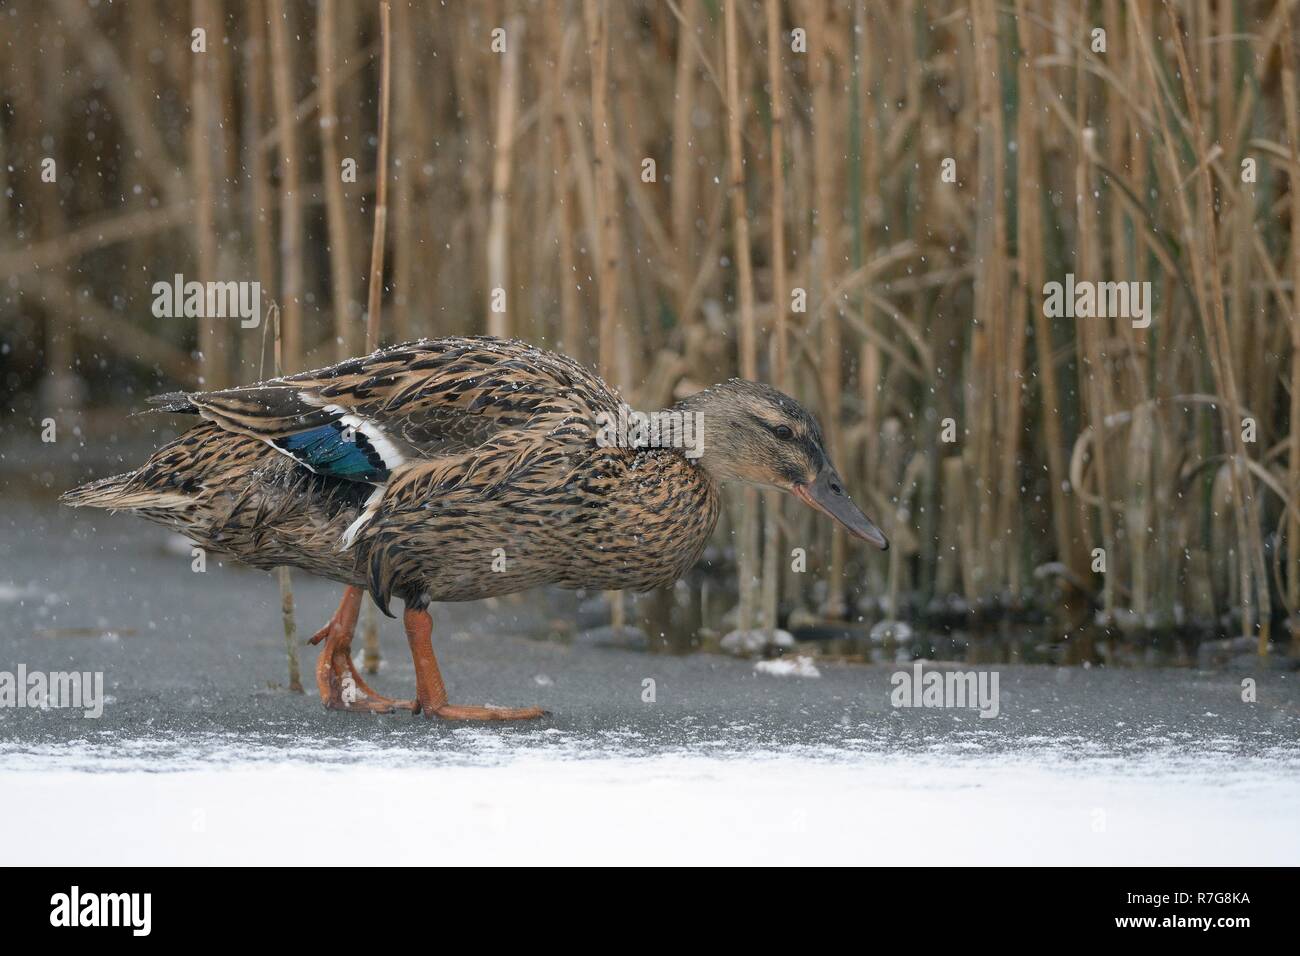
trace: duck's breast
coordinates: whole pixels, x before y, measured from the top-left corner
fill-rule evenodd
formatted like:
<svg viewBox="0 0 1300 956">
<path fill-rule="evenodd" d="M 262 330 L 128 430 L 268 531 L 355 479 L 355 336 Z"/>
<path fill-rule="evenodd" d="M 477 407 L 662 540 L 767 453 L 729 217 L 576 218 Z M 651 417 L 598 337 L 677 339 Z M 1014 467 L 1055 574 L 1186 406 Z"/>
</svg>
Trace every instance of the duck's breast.
<svg viewBox="0 0 1300 956">
<path fill-rule="evenodd" d="M 631 452 L 614 449 L 595 461 L 573 495 L 573 504 L 562 525 L 567 557 L 559 583 L 564 587 L 643 590 L 666 586 L 677 580 L 697 561 L 716 524 L 719 507 L 715 485 L 701 469 L 678 452 L 666 450 Z"/>
</svg>

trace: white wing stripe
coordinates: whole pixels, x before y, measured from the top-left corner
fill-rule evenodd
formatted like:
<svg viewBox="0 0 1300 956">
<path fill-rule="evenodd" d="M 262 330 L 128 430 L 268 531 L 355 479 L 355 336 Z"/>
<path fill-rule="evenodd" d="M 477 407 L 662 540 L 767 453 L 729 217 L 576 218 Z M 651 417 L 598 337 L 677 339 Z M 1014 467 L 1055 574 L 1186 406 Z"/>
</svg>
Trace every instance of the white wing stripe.
<svg viewBox="0 0 1300 956">
<path fill-rule="evenodd" d="M 375 517 L 386 487 L 382 485 L 376 487 L 367 500 L 361 514 L 346 530 L 340 540 L 339 550 L 345 550 L 352 547 L 359 533 L 368 522 Z"/>
</svg>

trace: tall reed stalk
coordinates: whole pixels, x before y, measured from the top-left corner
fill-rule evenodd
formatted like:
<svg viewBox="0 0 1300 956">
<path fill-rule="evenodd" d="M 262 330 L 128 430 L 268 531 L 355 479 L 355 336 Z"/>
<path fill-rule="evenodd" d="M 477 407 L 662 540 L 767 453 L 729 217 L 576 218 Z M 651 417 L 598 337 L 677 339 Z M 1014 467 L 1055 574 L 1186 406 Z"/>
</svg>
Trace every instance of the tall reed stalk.
<svg viewBox="0 0 1300 956">
<path fill-rule="evenodd" d="M 279 141 L 280 195 L 280 230 L 279 247 L 281 267 L 280 293 L 283 318 L 283 364 L 290 372 L 301 369 L 302 349 L 302 302 L 305 266 L 303 244 L 303 205 L 301 185 L 301 158 L 298 146 L 293 60 L 289 37 L 289 13 L 284 0 L 268 0 L 270 31 L 272 85 Z"/>
<path fill-rule="evenodd" d="M 789 392 L 788 373 L 787 311 L 789 306 L 785 237 L 784 129 L 786 120 L 782 55 L 781 17 L 778 0 L 764 0 L 767 48 L 767 69 L 771 110 L 769 155 L 771 184 L 770 262 L 772 271 L 771 290 L 773 320 L 769 356 L 772 382 L 781 390 Z M 764 529 L 762 622 L 770 643 L 778 624 L 778 605 L 781 559 L 781 496 L 773 491 L 764 495 Z"/>
<path fill-rule="evenodd" d="M 752 380 L 758 378 L 753 282 L 742 134 L 742 104 L 740 100 L 740 72 L 735 0 L 724 0 L 727 116 L 728 120 L 729 188 L 732 210 L 734 255 L 737 283 L 740 376 Z M 737 558 L 740 595 L 738 626 L 741 631 L 750 631 L 755 625 L 756 567 L 758 556 L 758 493 L 752 487 L 743 491 L 743 508 Z"/>
<path fill-rule="evenodd" d="M 317 10 L 316 65 L 320 104 L 319 128 L 321 145 L 322 179 L 326 200 L 331 286 L 337 359 L 341 360 L 353 354 L 357 346 L 356 323 L 352 309 L 354 293 L 350 235 L 347 218 L 341 153 L 339 147 L 339 122 L 334 64 L 336 55 L 337 19 L 336 0 L 320 0 Z"/>
<path fill-rule="evenodd" d="M 512 334 L 509 316 L 509 291 L 511 287 L 508 265 L 509 196 L 513 164 L 520 51 L 524 43 L 523 19 L 516 17 L 510 20 L 506 30 L 507 46 L 502 58 L 498 96 L 492 184 L 492 196 L 488 235 L 487 262 L 489 304 L 485 323 L 490 335 L 506 338 Z M 500 308 L 499 294 L 504 296 L 506 308 Z"/>
<path fill-rule="evenodd" d="M 366 352 L 374 351 L 380 344 L 381 314 L 387 217 L 389 134 L 391 89 L 391 7 L 388 0 L 381 0 L 379 7 L 381 44 L 380 57 L 380 74 L 375 199 L 370 268 L 367 290 L 366 336 Z M 377 610 L 373 602 L 367 600 L 362 618 L 364 654 L 363 659 L 365 670 L 373 675 L 378 672 L 381 660 Z"/>
</svg>

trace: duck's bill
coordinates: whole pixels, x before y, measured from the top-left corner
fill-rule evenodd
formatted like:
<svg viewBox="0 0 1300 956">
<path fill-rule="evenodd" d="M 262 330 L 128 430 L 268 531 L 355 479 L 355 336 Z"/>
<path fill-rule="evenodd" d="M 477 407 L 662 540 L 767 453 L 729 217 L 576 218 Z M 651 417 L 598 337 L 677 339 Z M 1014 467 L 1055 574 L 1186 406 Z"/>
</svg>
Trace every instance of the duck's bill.
<svg viewBox="0 0 1300 956">
<path fill-rule="evenodd" d="M 793 493 L 808 505 L 825 514 L 841 525 L 850 535 L 868 542 L 883 551 L 889 548 L 888 540 L 882 532 L 858 507 L 845 493 L 841 479 L 831 469 L 823 469 L 820 475 L 810 483 L 794 486 Z"/>
</svg>

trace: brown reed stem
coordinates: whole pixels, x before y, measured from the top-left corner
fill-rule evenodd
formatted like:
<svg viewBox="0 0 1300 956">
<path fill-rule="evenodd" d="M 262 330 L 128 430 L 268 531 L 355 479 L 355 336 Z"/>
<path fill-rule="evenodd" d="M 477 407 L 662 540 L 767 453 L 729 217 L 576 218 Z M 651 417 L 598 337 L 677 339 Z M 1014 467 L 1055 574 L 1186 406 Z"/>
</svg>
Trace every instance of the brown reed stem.
<svg viewBox="0 0 1300 956">
<path fill-rule="evenodd" d="M 272 83 L 277 119 L 282 128 L 280 146 L 281 196 L 280 244 L 281 272 L 280 294 L 283 304 L 283 345 L 284 365 L 290 371 L 300 371 L 302 358 L 302 304 L 304 264 L 302 247 L 303 227 L 300 166 L 296 125 L 293 121 L 294 105 L 293 63 L 288 36 L 287 10 L 284 0 L 269 0 Z"/>
<path fill-rule="evenodd" d="M 555 170 L 554 201 L 558 223 L 560 314 L 560 349 L 582 362 L 587 354 L 579 311 L 578 282 L 573 244 L 574 225 L 572 204 L 575 200 L 571 186 L 570 157 L 565 119 L 565 103 L 570 92 L 570 71 L 573 45 L 576 41 L 576 26 L 562 26 L 559 0 L 551 0 L 551 14 L 547 20 L 552 52 L 557 68 L 549 72 L 551 99 L 551 155 Z"/>
<path fill-rule="evenodd" d="M 288 689 L 295 693 L 304 693 L 301 677 L 296 627 L 295 604 L 291 569 L 285 565 L 275 569 L 280 593 L 282 621 L 285 644 L 288 675 Z M 281 314 L 278 305 L 273 302 L 267 311 L 266 321 L 273 324 L 274 332 L 274 373 L 276 377 L 283 375 L 282 357 L 283 353 Z"/>
<path fill-rule="evenodd" d="M 599 306 L 599 368 L 601 376 L 618 384 L 630 385 L 622 371 L 628 364 L 626 351 L 621 340 L 621 318 L 619 314 L 619 238 L 616 214 L 616 181 L 608 105 L 609 19 L 613 11 L 592 0 L 584 0 L 583 7 L 591 69 L 591 108 L 594 151 L 594 197 L 597 233 L 591 237 L 595 251 Z M 610 592 L 612 627 L 622 629 L 625 624 L 625 607 L 622 591 Z"/>
<path fill-rule="evenodd" d="M 784 129 L 785 117 L 779 0 L 764 0 L 768 51 L 767 64 L 771 106 L 770 161 L 772 192 L 771 205 L 771 249 L 773 325 L 770 360 L 772 380 L 779 390 L 788 391 L 787 313 L 789 302 L 785 241 Z M 773 640 L 778 621 L 778 598 L 780 583 L 781 551 L 780 535 L 782 495 L 769 491 L 764 497 L 762 620 L 769 642 Z"/>
<path fill-rule="evenodd" d="M 318 91 L 320 105 L 319 128 L 322 152 L 322 180 L 325 190 L 336 361 L 340 361 L 354 354 L 356 346 L 355 323 L 353 319 L 353 276 L 351 260 L 351 247 L 342 174 L 342 160 L 339 148 L 339 123 L 334 65 L 336 53 L 336 0 L 320 0 L 317 12 L 316 60 Z"/>
<path fill-rule="evenodd" d="M 732 210 L 734 259 L 737 266 L 737 283 L 739 339 L 739 362 L 741 378 L 757 379 L 757 352 L 754 310 L 754 295 L 744 168 L 738 48 L 735 0 L 724 0 L 725 45 L 729 167 L 729 188 Z M 740 593 L 739 630 L 748 631 L 755 626 L 756 568 L 758 553 L 758 493 L 749 487 L 743 494 L 743 514 L 738 556 L 738 572 Z"/>
<path fill-rule="evenodd" d="M 1288 149 L 1290 154 L 1288 191 L 1290 202 L 1290 256 L 1292 277 L 1289 326 L 1291 347 L 1289 411 L 1289 441 L 1287 477 L 1287 492 L 1293 505 L 1300 507 L 1300 96 L 1297 92 L 1297 70 L 1293 19 L 1288 5 L 1282 36 L 1282 60 L 1281 81 Z M 1287 553 L 1286 604 L 1291 615 L 1290 626 L 1293 647 L 1300 647 L 1300 628 L 1296 616 L 1300 609 L 1300 523 L 1292 511 L 1288 511 L 1286 538 Z"/>
<path fill-rule="evenodd" d="M 205 29 L 214 45 L 205 52 L 191 52 L 192 63 L 190 153 L 195 195 L 194 219 L 199 281 L 217 281 L 217 247 L 213 155 L 215 143 L 221 135 L 221 126 L 213 121 L 215 92 L 213 88 L 214 60 L 222 55 L 219 42 L 222 26 L 212 0 L 192 0 L 191 15 L 194 23 Z M 200 372 L 205 388 L 218 389 L 227 385 L 225 319 L 214 316 L 204 316 L 198 320 L 198 344 L 200 355 Z"/>
<path fill-rule="evenodd" d="M 837 173 L 840 145 L 836 133 L 840 125 L 834 109 L 835 97 L 832 84 L 840 58 L 834 43 L 838 33 L 831 16 L 833 8 L 824 0 L 813 0 L 805 6 L 813 89 L 813 181 L 815 230 L 812 253 L 819 302 L 825 302 L 830 311 L 820 327 L 820 389 L 828 451 L 835 460 L 843 451 L 841 416 L 843 352 L 838 300 L 832 302 L 835 270 L 840 261 L 841 208 Z M 830 559 L 826 568 L 827 595 L 823 606 L 826 615 L 839 619 L 847 613 L 844 582 L 845 544 L 843 532 L 836 526 L 830 529 Z"/>
<path fill-rule="evenodd" d="M 391 9 L 388 0 L 380 2 L 381 66 L 378 130 L 379 141 L 376 171 L 375 211 L 368 290 L 366 345 L 367 352 L 372 352 L 379 347 L 386 228 L 391 76 Z M 380 664 L 377 611 L 373 602 L 365 602 L 366 610 L 363 616 L 364 667 L 369 674 L 377 674 Z"/>
<path fill-rule="evenodd" d="M 514 304 L 510 300 L 509 262 L 508 251 L 509 214 L 508 195 L 510 190 L 514 148 L 520 51 L 523 46 L 524 21 L 519 17 L 513 17 L 506 26 L 506 48 L 502 57 L 498 94 L 491 201 L 487 247 L 488 302 L 485 324 L 490 335 L 508 339 L 511 335 L 510 310 Z M 506 296 L 506 308 L 498 311 L 496 298 L 500 293 Z"/>
</svg>

